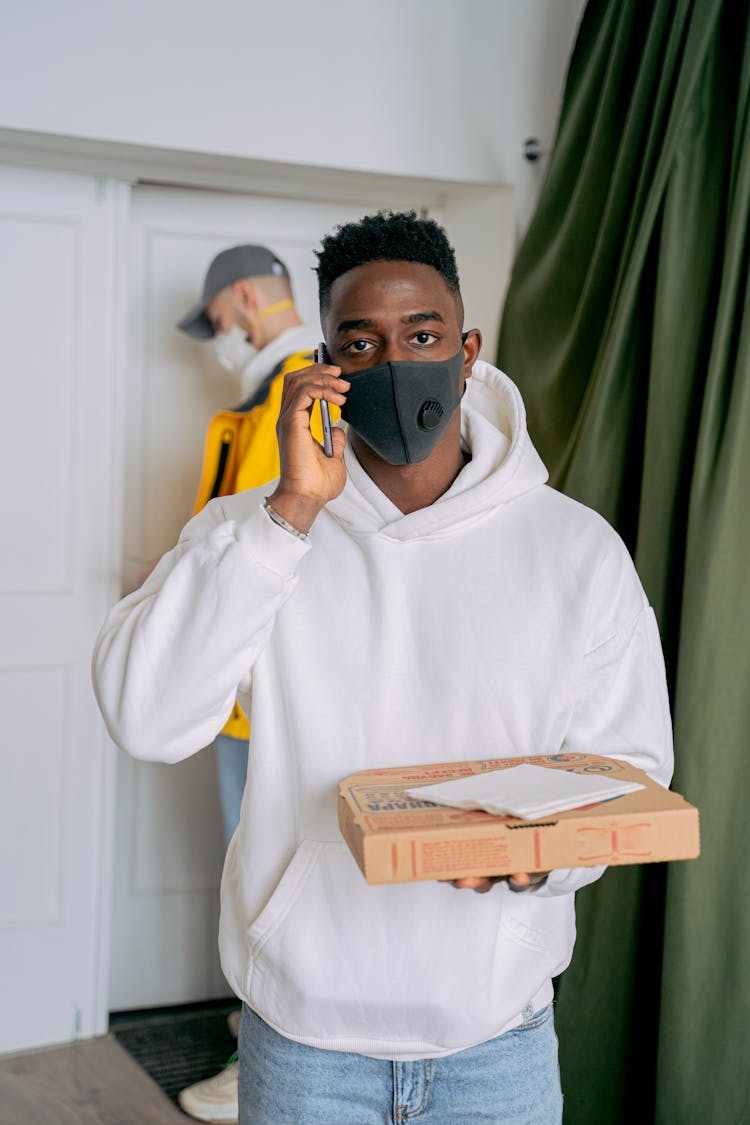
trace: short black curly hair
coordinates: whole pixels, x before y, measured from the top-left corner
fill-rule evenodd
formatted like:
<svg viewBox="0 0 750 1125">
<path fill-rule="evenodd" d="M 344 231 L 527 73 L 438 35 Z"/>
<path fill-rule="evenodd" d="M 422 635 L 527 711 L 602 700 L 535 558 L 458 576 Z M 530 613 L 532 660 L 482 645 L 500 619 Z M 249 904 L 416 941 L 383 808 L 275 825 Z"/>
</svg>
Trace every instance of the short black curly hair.
<svg viewBox="0 0 750 1125">
<path fill-rule="evenodd" d="M 439 272 L 456 299 L 459 310 L 463 313 L 458 272 L 454 252 L 445 232 L 434 220 L 419 218 L 415 211 L 399 212 L 381 210 L 375 214 L 363 217 L 360 221 L 339 225 L 335 232 L 322 240 L 322 249 L 316 252 L 321 316 L 329 309 L 331 288 L 337 278 L 358 266 L 374 261 L 410 261 L 432 266 Z"/>
</svg>

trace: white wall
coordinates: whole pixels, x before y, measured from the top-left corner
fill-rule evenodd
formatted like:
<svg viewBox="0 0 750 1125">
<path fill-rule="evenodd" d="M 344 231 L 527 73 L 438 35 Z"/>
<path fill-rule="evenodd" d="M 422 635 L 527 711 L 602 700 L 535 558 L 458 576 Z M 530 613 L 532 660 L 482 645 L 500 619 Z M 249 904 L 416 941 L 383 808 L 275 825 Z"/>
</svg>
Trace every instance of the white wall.
<svg viewBox="0 0 750 1125">
<path fill-rule="evenodd" d="M 466 126 L 471 132 L 470 146 L 475 159 L 489 179 L 515 185 L 518 226 L 524 231 L 532 214 L 546 170 L 547 157 L 531 164 L 521 154 L 525 138 L 537 137 L 547 149 L 554 141 L 567 65 L 586 0 L 471 0 L 463 5 L 464 64 L 467 74 L 466 95 L 467 111 Z"/>
<path fill-rule="evenodd" d="M 564 71 L 584 0 L 290 0 L 275 4 L 259 0 L 136 0 L 126 4 L 105 0 L 29 0 L 6 9 L 0 41 L 0 129 L 31 131 L 229 156 L 458 180 L 513 183 L 519 187 L 519 219 L 523 223 L 534 201 L 542 171 L 521 161 L 521 142 L 530 133 L 549 139 L 554 127 Z"/>
</svg>

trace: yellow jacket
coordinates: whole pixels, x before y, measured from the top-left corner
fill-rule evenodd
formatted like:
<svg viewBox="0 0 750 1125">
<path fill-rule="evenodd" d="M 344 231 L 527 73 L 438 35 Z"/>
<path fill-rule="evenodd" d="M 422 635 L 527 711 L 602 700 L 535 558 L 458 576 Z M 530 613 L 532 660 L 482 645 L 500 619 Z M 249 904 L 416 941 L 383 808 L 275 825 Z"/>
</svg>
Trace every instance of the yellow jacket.
<svg viewBox="0 0 750 1125">
<path fill-rule="evenodd" d="M 278 477 L 280 470 L 276 426 L 280 407 L 284 375 L 313 363 L 312 353 L 297 352 L 290 355 L 277 365 L 249 399 L 238 407 L 218 413 L 210 422 L 205 441 L 201 476 L 193 514 L 201 510 L 211 499 L 255 488 Z M 250 724 L 236 701 L 232 713 L 221 733 L 244 739 L 249 738 Z M 322 426 L 319 409 L 314 409 L 311 425 L 313 436 L 322 443 Z M 331 407 L 332 421 L 338 420 L 340 413 L 336 407 Z"/>
</svg>

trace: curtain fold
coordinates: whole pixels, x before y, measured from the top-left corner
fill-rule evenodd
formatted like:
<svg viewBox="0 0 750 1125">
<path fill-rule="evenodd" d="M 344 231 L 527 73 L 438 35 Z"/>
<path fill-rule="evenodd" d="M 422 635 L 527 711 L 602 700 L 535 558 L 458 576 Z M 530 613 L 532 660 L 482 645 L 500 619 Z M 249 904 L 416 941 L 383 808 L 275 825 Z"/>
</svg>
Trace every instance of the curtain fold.
<svg viewBox="0 0 750 1125">
<path fill-rule="evenodd" d="M 530 431 L 557 487 L 599 511 L 619 530 L 631 551 L 659 620 L 673 706 L 676 755 L 675 786 L 701 809 L 702 857 L 690 863 L 614 870 L 578 896 L 578 942 L 572 965 L 558 983 L 558 1016 L 567 1122 L 597 1125 L 635 1120 L 670 1125 L 733 1125 L 750 1119 L 750 1076 L 741 1018 L 750 1014 L 750 902 L 744 893 L 750 771 L 743 768 L 750 721 L 750 439 L 750 308 L 750 43 L 748 6 L 721 0 L 589 0 L 570 65 L 555 148 L 535 216 L 516 260 L 501 326 L 498 363 L 519 383 L 526 402 Z"/>
</svg>

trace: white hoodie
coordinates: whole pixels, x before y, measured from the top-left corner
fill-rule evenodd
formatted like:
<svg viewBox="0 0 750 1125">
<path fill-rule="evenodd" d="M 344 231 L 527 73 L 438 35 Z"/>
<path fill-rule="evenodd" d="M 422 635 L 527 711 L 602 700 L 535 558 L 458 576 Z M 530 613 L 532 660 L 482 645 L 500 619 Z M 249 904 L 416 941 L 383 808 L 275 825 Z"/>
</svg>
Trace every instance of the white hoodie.
<svg viewBox="0 0 750 1125">
<path fill-rule="evenodd" d="M 211 742 L 230 713 L 237 692 L 252 721 L 249 769 L 240 825 L 226 854 L 219 944 L 225 975 L 239 996 L 281 1034 L 313 1046 L 404 1060 L 452 1053 L 507 1031 L 551 998 L 551 979 L 569 963 L 575 935 L 573 891 L 601 874 L 601 868 L 554 872 L 540 889 L 514 895 L 503 882 L 483 896 L 435 882 L 377 887 L 367 885 L 337 830 L 336 783 L 354 770 L 438 761 L 588 751 L 627 759 L 668 785 L 672 766 L 671 733 L 662 656 L 656 624 L 625 546 L 603 518 L 546 486 L 546 472 L 528 437 L 521 396 L 506 375 L 477 362 L 462 405 L 463 440 L 473 456 L 439 502 L 404 516 L 379 490 L 346 448 L 346 489 L 319 515 L 305 543 L 275 525 L 261 507 L 266 488 L 215 500 L 188 524 L 175 550 L 164 557 L 145 585 L 114 608 L 101 631 L 94 657 L 94 679 L 100 706 L 115 742 L 137 757 L 177 762 Z"/>
</svg>

